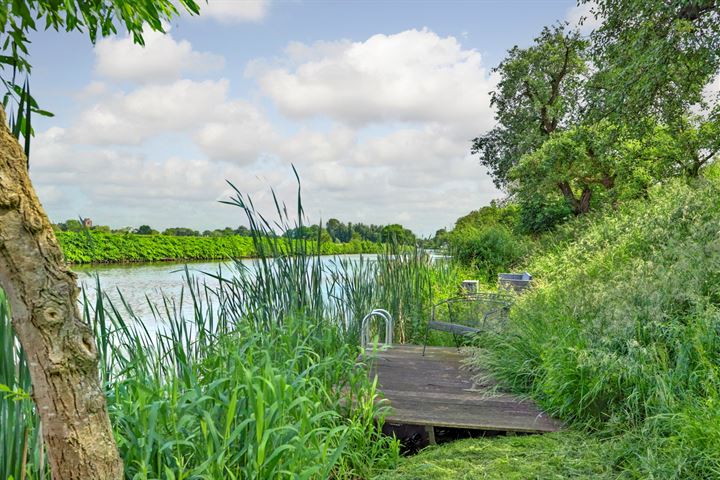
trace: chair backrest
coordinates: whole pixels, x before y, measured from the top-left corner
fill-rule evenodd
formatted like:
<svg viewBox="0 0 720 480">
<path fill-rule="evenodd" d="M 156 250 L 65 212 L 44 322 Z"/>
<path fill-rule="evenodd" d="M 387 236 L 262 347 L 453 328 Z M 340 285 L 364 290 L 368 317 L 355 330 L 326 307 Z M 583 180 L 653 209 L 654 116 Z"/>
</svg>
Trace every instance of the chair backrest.
<svg viewBox="0 0 720 480">
<path fill-rule="evenodd" d="M 432 310 L 432 321 L 436 321 L 484 329 L 495 329 L 503 323 L 513 302 L 513 296 L 501 293 L 482 292 L 474 294 L 455 297 L 436 303 Z"/>
</svg>

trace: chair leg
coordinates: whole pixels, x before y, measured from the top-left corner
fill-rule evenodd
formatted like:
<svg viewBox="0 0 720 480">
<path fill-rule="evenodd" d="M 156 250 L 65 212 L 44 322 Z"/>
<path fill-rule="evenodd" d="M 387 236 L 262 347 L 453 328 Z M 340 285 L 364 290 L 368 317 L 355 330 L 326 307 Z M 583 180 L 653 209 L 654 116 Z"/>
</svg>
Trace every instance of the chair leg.
<svg viewBox="0 0 720 480">
<path fill-rule="evenodd" d="M 430 329 L 428 325 L 426 328 L 425 337 L 424 335 L 423 349 L 422 356 L 425 356 L 426 349 L 428 341 L 429 331 Z"/>
</svg>

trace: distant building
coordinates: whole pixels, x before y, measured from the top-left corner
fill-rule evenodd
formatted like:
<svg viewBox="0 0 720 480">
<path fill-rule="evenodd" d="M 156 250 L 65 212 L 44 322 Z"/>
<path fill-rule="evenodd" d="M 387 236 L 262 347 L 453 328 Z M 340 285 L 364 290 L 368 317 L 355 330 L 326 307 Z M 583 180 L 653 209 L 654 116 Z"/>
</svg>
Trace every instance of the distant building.
<svg viewBox="0 0 720 480">
<path fill-rule="evenodd" d="M 86 228 L 92 228 L 93 224 L 91 219 L 89 218 L 84 218 L 83 221 L 83 226 Z"/>
</svg>

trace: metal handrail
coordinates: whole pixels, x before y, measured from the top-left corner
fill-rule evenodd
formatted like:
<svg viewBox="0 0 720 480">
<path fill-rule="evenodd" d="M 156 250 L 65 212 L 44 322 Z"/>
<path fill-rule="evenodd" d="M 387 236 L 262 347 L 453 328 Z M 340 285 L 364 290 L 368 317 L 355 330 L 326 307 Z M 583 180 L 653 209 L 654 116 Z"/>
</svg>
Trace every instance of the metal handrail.
<svg viewBox="0 0 720 480">
<path fill-rule="evenodd" d="M 392 345 L 393 339 L 393 328 L 394 328 L 392 315 L 386 309 L 375 309 L 362 319 L 361 326 L 361 344 L 362 348 L 366 348 L 369 342 L 370 333 L 369 332 L 370 320 L 376 316 L 382 318 L 385 322 L 385 345 Z"/>
</svg>

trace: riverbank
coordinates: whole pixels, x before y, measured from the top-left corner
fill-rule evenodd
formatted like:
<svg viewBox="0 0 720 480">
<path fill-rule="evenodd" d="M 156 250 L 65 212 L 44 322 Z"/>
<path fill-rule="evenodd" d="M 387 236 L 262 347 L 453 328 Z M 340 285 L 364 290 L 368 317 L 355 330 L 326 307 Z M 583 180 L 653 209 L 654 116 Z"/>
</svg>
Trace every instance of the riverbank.
<svg viewBox="0 0 720 480">
<path fill-rule="evenodd" d="M 105 263 L 122 263 L 145 262 L 221 260 L 231 258 L 253 258 L 261 255 L 252 237 L 242 236 L 210 237 L 156 235 L 118 234 L 88 231 L 89 232 L 57 232 L 56 235 L 63 251 L 66 261 L 72 264 Z M 319 245 L 321 255 L 337 255 L 381 252 L 385 247 L 381 244 L 360 240 L 354 240 L 347 243 L 324 242 Z M 271 241 L 278 242 L 280 250 L 289 249 L 290 239 L 279 238 L 271 240 L 267 239 L 263 240 L 266 244 Z M 317 250 L 318 244 L 314 242 L 308 242 L 308 251 Z"/>
<path fill-rule="evenodd" d="M 606 452 L 612 448 L 606 443 L 590 435 L 572 431 L 542 435 L 524 435 L 466 439 L 427 448 L 415 456 L 402 458 L 396 468 L 377 476 L 374 480 L 468 480 L 480 478 L 491 480 L 542 478 L 607 479 L 616 477 Z"/>
</svg>

